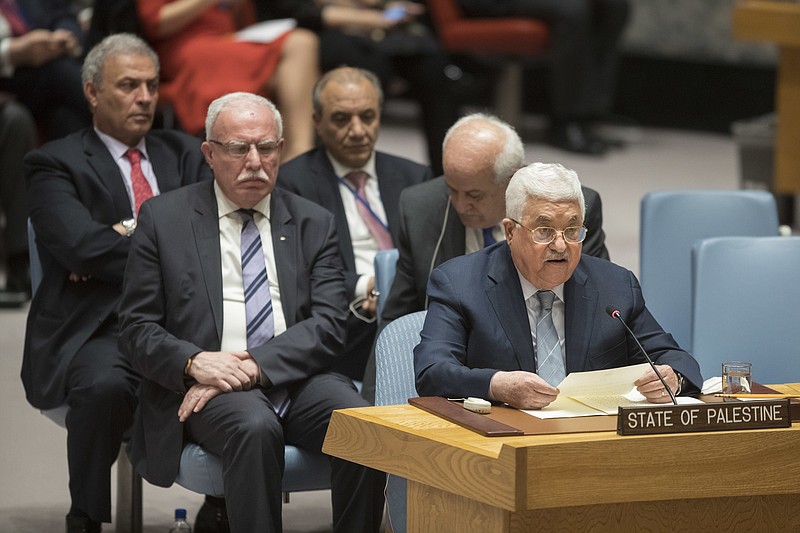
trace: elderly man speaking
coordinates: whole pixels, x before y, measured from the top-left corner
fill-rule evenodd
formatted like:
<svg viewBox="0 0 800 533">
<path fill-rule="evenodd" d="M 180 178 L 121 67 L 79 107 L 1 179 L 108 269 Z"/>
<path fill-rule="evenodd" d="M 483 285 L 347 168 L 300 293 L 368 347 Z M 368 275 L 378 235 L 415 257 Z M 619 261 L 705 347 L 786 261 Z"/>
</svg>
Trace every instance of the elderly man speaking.
<svg viewBox="0 0 800 533">
<path fill-rule="evenodd" d="M 645 362 L 645 357 L 620 323 L 608 317 L 604 311 L 609 304 L 618 309 L 664 376 L 666 385 L 676 394 L 696 392 L 702 383 L 698 363 L 663 330 L 646 308 L 638 281 L 629 270 L 602 259 L 581 254 L 582 243 L 588 234 L 584 224 L 585 204 L 577 174 L 557 164 L 534 163 L 515 172 L 506 191 L 506 217 L 503 221 L 506 240 L 474 253 L 448 261 L 433 271 L 428 286 L 430 305 L 415 357 L 416 384 L 420 395 L 439 395 L 449 397 L 482 397 L 526 409 L 544 408 L 559 396 L 558 384 L 570 372 L 620 367 Z M 640 393 L 653 403 L 671 402 L 670 395 L 651 368 L 635 382 Z"/>
</svg>

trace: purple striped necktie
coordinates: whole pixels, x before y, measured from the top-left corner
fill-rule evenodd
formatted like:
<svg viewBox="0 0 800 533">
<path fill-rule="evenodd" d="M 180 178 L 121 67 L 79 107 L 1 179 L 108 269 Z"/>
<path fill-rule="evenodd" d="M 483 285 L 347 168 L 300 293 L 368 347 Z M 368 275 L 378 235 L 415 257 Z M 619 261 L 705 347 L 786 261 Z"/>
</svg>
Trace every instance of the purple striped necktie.
<svg viewBox="0 0 800 533">
<path fill-rule="evenodd" d="M 247 348 L 251 349 L 262 345 L 274 337 L 274 326 L 273 307 L 269 287 L 269 283 L 260 234 L 253 218 L 253 210 L 241 209 L 237 211 L 243 222 L 241 237 L 242 272 L 247 326 Z M 285 415 L 289 402 L 288 393 L 284 387 L 278 387 L 270 390 L 267 394 L 276 412 L 281 416 Z"/>
<path fill-rule="evenodd" d="M 378 219 L 367 202 L 365 188 L 366 182 L 369 176 L 366 172 L 360 171 L 355 171 L 347 174 L 346 179 L 352 183 L 356 188 L 357 197 L 356 202 L 358 212 L 370 232 L 375 239 L 379 250 L 390 249 L 394 247 L 391 235 L 382 221 Z"/>
</svg>

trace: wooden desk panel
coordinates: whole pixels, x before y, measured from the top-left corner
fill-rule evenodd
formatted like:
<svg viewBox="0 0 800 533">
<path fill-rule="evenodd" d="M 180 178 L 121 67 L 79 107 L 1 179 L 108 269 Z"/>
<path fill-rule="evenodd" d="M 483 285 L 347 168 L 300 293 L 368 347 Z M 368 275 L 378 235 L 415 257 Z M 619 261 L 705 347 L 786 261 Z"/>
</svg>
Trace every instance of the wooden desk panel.
<svg viewBox="0 0 800 533">
<path fill-rule="evenodd" d="M 770 530 L 800 530 L 800 436 L 800 423 L 786 429 L 622 437 L 613 432 L 580 433 L 515 437 L 485 437 L 408 405 L 341 410 L 334 413 L 322 451 L 409 479 L 409 531 L 527 531 L 535 524 L 565 524 L 563 531 L 574 530 L 577 524 L 610 524 L 605 530 L 654 531 L 653 520 L 673 516 L 672 520 L 692 525 L 685 530 L 719 529 L 734 516 L 758 518 L 776 526 Z"/>
<path fill-rule="evenodd" d="M 778 119 L 775 155 L 775 175 L 774 192 L 792 194 L 800 192 L 800 152 L 797 148 L 800 144 L 800 3 L 746 0 L 738 3 L 734 8 L 733 21 L 733 32 L 736 37 L 742 39 L 777 43 L 780 47 L 777 81 L 776 100 Z"/>
</svg>

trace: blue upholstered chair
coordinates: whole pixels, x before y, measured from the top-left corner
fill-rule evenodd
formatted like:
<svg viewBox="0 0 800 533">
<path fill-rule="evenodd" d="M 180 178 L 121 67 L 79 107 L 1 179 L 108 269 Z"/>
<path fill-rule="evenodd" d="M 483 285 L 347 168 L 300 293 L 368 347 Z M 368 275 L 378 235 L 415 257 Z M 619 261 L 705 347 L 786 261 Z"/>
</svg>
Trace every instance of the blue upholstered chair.
<svg viewBox="0 0 800 533">
<path fill-rule="evenodd" d="M 415 376 L 413 360 L 413 349 L 420 341 L 420 334 L 427 311 L 419 311 L 399 318 L 389 323 L 378 336 L 376 347 L 376 405 L 387 405 L 406 404 L 409 398 L 418 396 L 415 386 Z M 394 533 L 404 533 L 406 529 L 406 479 L 389 474 L 387 484 L 387 505 L 390 523 Z"/>
<path fill-rule="evenodd" d="M 693 304 L 692 324 L 693 354 L 700 364 L 704 378 L 720 375 L 722 361 L 747 361 L 753 364 L 752 374 L 754 381 L 764 384 L 800 382 L 800 329 L 798 321 L 798 303 L 800 299 L 800 237 L 728 237 L 703 240 L 695 245 L 692 256 L 693 288 L 692 300 Z"/>
<path fill-rule="evenodd" d="M 378 321 L 380 324 L 382 311 L 387 297 L 393 283 L 396 271 L 396 265 L 399 255 L 398 249 L 389 249 L 377 252 L 374 259 L 375 281 L 375 288 L 380 294 L 377 299 L 377 313 Z"/>
<path fill-rule="evenodd" d="M 321 453 L 304 450 L 291 445 L 285 445 L 285 466 L 282 487 L 285 502 L 288 503 L 290 492 L 330 489 L 330 468 L 329 457 Z M 220 497 L 224 496 L 221 458 L 208 452 L 198 444 L 188 443 L 182 451 L 181 461 L 176 483 L 194 492 Z"/>
<path fill-rule="evenodd" d="M 142 479 L 133 469 L 123 448 L 117 460 L 117 489 L 116 498 L 115 529 L 116 533 L 142 533 Z M 28 221 L 28 239 L 31 285 L 33 294 L 35 294 L 42 279 L 43 272 L 36 242 L 35 232 L 29 219 Z M 64 429 L 66 427 L 65 422 L 69 407 L 65 404 L 53 409 L 44 410 L 40 412 Z"/>
<path fill-rule="evenodd" d="M 779 228 L 777 210 L 774 198 L 770 192 L 751 190 L 683 190 L 653 192 L 644 196 L 641 202 L 640 235 L 640 279 L 644 297 L 649 309 L 665 330 L 672 334 L 682 348 L 691 351 L 691 250 L 696 241 L 706 238 L 728 236 L 777 236 Z"/>
</svg>

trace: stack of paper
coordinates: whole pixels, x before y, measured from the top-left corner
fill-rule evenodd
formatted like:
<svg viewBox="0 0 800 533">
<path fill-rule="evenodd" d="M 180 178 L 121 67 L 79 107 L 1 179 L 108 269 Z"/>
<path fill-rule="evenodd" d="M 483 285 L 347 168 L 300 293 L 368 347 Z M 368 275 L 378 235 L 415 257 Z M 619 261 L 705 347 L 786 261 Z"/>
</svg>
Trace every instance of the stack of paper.
<svg viewBox="0 0 800 533">
<path fill-rule="evenodd" d="M 560 393 L 555 402 L 540 410 L 525 410 L 524 412 L 539 418 L 563 418 L 585 416 L 616 415 L 619 407 L 635 407 L 656 405 L 649 402 L 638 392 L 633 384 L 648 370 L 649 364 L 643 363 L 636 365 L 595 371 L 570 373 L 558 386 Z M 678 397 L 678 404 L 695 404 L 704 402 L 690 397 Z"/>
</svg>

